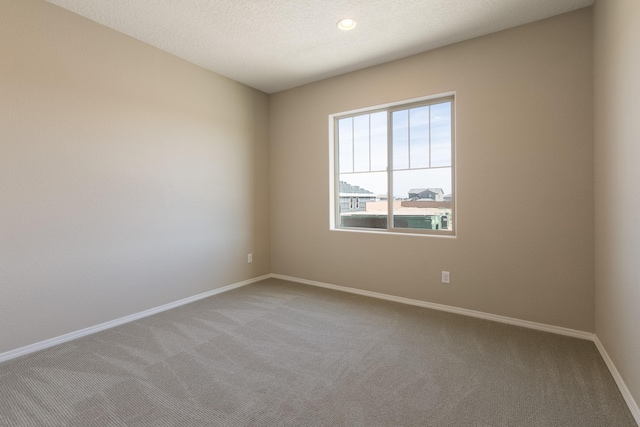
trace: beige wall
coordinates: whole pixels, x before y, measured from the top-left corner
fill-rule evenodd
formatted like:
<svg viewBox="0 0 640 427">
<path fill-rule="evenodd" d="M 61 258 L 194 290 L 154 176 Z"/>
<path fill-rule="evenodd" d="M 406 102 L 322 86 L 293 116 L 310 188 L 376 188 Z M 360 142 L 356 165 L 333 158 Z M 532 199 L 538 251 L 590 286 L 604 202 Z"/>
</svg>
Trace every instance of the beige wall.
<svg viewBox="0 0 640 427">
<path fill-rule="evenodd" d="M 597 0 L 594 8 L 595 120 L 595 161 L 596 232 L 596 333 L 616 366 L 636 402 L 640 402 L 640 174 L 640 25 L 640 3 L 636 0 Z"/>
<path fill-rule="evenodd" d="M 273 273 L 390 294 L 587 331 L 593 331 L 593 172 L 591 8 L 582 10 L 272 95 L 270 99 L 270 137 L 271 265 Z M 448 91 L 457 91 L 457 238 L 369 234 L 329 230 L 328 114 Z M 451 271 L 451 285 L 440 285 L 440 271 Z"/>
<path fill-rule="evenodd" d="M 0 203 L 0 281 L 4 293 L 0 301 L 0 353 L 195 294 L 271 272 L 589 331 L 593 330 L 593 223 L 591 9 L 583 10 L 273 95 L 269 101 L 266 95 L 219 76 L 39 0 L 0 3 L 2 54 L 0 65 Z M 384 235 L 329 231 L 328 115 L 340 111 L 453 90 L 457 97 L 457 238 Z M 452 285 L 440 285 L 440 270 L 452 271 Z M 246 264 L 246 253 L 254 252 L 254 264 Z"/>
<path fill-rule="evenodd" d="M 40 0 L 0 1 L 0 353 L 233 283 L 270 272 L 268 233 L 268 95 L 233 82 Z M 246 264 L 246 253 L 254 252 L 254 264 Z"/>
</svg>

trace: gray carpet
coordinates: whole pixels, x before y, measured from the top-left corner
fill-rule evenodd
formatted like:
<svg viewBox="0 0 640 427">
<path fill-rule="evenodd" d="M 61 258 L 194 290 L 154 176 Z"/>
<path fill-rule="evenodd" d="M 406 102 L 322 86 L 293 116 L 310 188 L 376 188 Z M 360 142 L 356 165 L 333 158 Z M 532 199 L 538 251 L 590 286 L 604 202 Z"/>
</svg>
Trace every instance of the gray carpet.
<svg viewBox="0 0 640 427">
<path fill-rule="evenodd" d="M 636 425 L 600 355 L 592 342 L 324 289 L 270 279 L 0 364 L 0 425 L 9 426 L 483 426 L 632 426 Z"/>
</svg>

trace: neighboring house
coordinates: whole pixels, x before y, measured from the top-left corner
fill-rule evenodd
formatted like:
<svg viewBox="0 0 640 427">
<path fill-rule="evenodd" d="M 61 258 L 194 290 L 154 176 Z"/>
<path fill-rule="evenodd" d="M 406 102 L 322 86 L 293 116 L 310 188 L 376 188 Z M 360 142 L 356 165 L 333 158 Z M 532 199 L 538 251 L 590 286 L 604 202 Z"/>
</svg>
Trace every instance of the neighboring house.
<svg viewBox="0 0 640 427">
<path fill-rule="evenodd" d="M 444 201 L 444 191 L 440 188 L 418 188 L 414 189 L 410 189 L 408 195 L 409 199 L 413 200 L 426 199 L 436 201 Z"/>
<path fill-rule="evenodd" d="M 340 212 L 347 212 L 364 211 L 366 207 L 366 202 L 376 201 L 376 197 L 375 194 L 358 186 L 355 186 L 343 181 L 339 181 L 339 194 Z"/>
<path fill-rule="evenodd" d="M 446 202 L 451 202 L 452 200 L 452 194 L 450 193 L 446 195 L 444 195 L 443 200 Z"/>
</svg>

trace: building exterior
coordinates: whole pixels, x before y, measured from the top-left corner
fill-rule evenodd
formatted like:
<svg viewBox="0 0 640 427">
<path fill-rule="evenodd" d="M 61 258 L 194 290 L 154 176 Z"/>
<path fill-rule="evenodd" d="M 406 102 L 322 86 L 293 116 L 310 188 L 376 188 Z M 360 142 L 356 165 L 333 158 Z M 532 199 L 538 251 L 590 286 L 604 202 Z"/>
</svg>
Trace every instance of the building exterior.
<svg viewBox="0 0 640 427">
<path fill-rule="evenodd" d="M 410 189 L 408 194 L 408 198 L 412 200 L 416 200 L 425 199 L 436 201 L 444 201 L 444 191 L 440 188 L 417 188 L 415 189 Z"/>
<path fill-rule="evenodd" d="M 351 212 L 365 211 L 367 202 L 376 201 L 376 197 L 375 194 L 358 186 L 352 185 L 343 181 L 339 181 L 339 197 L 340 213 Z"/>
</svg>

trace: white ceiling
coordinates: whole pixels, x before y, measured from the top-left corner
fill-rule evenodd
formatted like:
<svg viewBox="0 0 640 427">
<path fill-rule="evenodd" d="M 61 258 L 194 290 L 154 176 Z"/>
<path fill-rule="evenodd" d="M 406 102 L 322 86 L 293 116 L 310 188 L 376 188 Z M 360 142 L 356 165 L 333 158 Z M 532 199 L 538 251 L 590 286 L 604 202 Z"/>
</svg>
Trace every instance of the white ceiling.
<svg viewBox="0 0 640 427">
<path fill-rule="evenodd" d="M 421 52 L 592 5 L 595 0 L 46 0 L 52 3 L 222 75 L 268 93 L 276 92 L 347 72 L 405 57 Z M 346 17 L 355 19 L 358 25 L 354 30 L 346 32 L 337 29 L 337 21 Z"/>
</svg>

